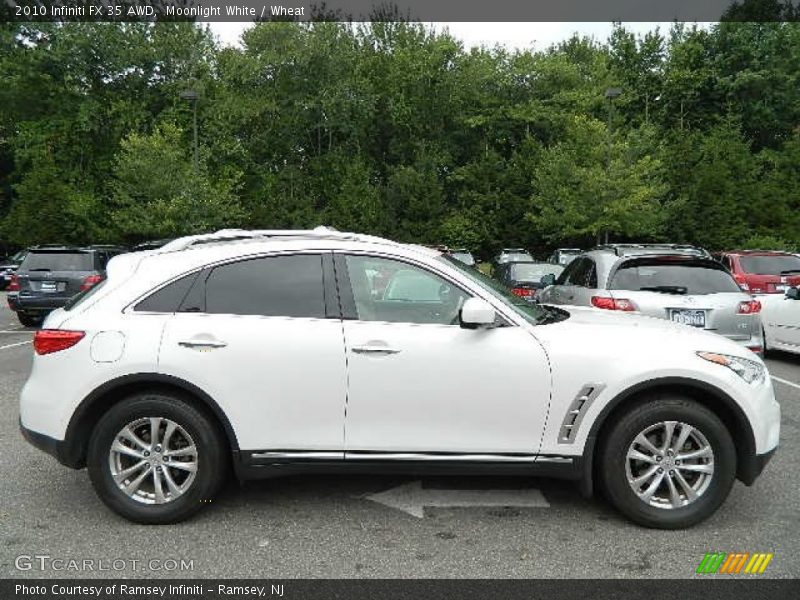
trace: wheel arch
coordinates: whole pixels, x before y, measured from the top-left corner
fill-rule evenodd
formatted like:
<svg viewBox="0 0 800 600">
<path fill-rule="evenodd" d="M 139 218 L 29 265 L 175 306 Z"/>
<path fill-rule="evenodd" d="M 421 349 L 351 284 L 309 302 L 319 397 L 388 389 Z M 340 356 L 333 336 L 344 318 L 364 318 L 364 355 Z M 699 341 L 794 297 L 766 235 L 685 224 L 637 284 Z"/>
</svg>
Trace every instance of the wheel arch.
<svg viewBox="0 0 800 600">
<path fill-rule="evenodd" d="M 170 392 L 178 394 L 205 412 L 219 429 L 229 446 L 235 464 L 239 451 L 238 442 L 231 423 L 217 402 L 206 392 L 194 384 L 175 376 L 156 373 L 138 373 L 118 377 L 103 384 L 94 390 L 83 399 L 74 412 L 67 427 L 61 461 L 74 468 L 83 468 L 86 464 L 86 458 L 91 432 L 99 420 L 111 407 L 131 394 L 147 390 L 152 391 Z"/>
<path fill-rule="evenodd" d="M 591 426 L 584 449 L 583 464 L 582 490 L 586 495 L 590 495 L 597 479 L 599 452 L 605 436 L 618 415 L 640 403 L 646 402 L 648 397 L 655 393 L 673 393 L 691 398 L 716 414 L 729 430 L 734 441 L 737 457 L 737 478 L 750 486 L 758 475 L 754 433 L 743 410 L 728 394 L 715 386 L 699 380 L 679 377 L 668 377 L 651 380 L 634 385 L 620 393 L 607 403 Z"/>
</svg>

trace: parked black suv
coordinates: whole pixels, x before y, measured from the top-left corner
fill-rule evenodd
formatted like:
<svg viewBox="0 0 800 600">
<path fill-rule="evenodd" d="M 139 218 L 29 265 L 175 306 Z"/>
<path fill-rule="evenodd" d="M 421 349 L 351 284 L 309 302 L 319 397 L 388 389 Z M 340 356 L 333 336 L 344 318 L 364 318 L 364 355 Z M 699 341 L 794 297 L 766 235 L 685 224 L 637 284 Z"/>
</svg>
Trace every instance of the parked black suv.
<svg viewBox="0 0 800 600">
<path fill-rule="evenodd" d="M 9 293 L 7 299 L 10 308 L 16 312 L 20 322 L 25 326 L 39 326 L 50 311 L 64 306 L 71 297 L 80 292 L 89 289 L 104 279 L 106 265 L 112 256 L 122 253 L 124 249 L 113 247 L 91 247 L 83 248 L 59 246 L 33 247 L 21 263 L 8 288 Z"/>
</svg>

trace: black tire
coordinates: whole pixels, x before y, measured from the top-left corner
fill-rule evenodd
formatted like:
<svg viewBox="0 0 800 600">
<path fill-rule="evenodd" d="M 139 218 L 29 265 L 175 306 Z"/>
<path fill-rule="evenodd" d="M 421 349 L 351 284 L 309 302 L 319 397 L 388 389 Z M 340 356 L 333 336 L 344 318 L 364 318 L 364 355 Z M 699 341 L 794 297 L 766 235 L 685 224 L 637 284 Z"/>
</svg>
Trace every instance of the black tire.
<svg viewBox="0 0 800 600">
<path fill-rule="evenodd" d="M 136 394 L 116 404 L 102 417 L 93 430 L 88 448 L 87 465 L 90 478 L 97 494 L 106 505 L 126 519 L 143 524 L 168 524 L 184 520 L 210 502 L 224 481 L 228 464 L 227 447 L 218 429 L 208 416 L 177 395 L 156 391 Z M 175 422 L 188 433 L 197 449 L 197 469 L 194 479 L 184 493 L 171 501 L 161 504 L 144 504 L 125 494 L 115 482 L 111 470 L 109 456 L 112 444 L 121 430 L 128 424 L 148 417 L 160 417 Z"/>
<path fill-rule="evenodd" d="M 767 357 L 771 352 L 771 351 L 768 346 L 767 342 L 767 338 L 765 330 L 762 325 L 762 349 L 763 357 Z"/>
<path fill-rule="evenodd" d="M 28 327 L 40 327 L 44 320 L 44 316 L 33 315 L 29 315 L 22 313 L 17 313 L 18 320 L 23 326 Z"/>
<path fill-rule="evenodd" d="M 697 524 L 712 515 L 726 499 L 734 482 L 736 470 L 736 451 L 729 431 L 722 422 L 713 412 L 689 398 L 671 395 L 657 397 L 636 405 L 619 417 L 604 437 L 599 464 L 605 495 L 618 510 L 633 521 L 643 526 L 660 529 L 681 529 Z M 714 472 L 706 489 L 695 501 L 678 508 L 668 508 L 653 506 L 638 497 L 628 482 L 626 470 L 626 458 L 629 447 L 637 436 L 648 428 L 664 421 L 676 421 L 690 425 L 705 437 L 713 452 Z"/>
</svg>

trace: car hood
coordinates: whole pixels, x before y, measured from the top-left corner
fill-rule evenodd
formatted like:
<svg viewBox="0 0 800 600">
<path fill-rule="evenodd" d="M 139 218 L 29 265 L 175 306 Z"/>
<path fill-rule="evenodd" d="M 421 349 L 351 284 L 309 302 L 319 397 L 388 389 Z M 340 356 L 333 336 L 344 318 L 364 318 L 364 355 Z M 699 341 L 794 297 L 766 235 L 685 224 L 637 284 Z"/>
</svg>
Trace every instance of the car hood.
<svg viewBox="0 0 800 600">
<path fill-rule="evenodd" d="M 665 351 L 669 348 L 691 351 L 708 351 L 742 357 L 754 360 L 760 360 L 755 354 L 748 351 L 741 345 L 717 334 L 667 320 L 643 315 L 573 306 L 559 306 L 554 308 L 570 313 L 569 318 L 551 325 L 536 327 L 535 336 L 546 343 L 568 335 L 572 340 L 579 340 L 581 344 L 600 346 L 606 349 L 616 347 L 625 352 L 637 352 L 641 347 L 654 352 Z"/>
</svg>

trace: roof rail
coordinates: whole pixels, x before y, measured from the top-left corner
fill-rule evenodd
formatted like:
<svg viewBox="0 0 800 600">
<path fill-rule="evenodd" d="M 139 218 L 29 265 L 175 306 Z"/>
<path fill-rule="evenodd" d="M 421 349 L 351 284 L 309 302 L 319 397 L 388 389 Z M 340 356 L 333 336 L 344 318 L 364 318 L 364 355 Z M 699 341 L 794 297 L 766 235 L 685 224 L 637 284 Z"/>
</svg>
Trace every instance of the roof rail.
<svg viewBox="0 0 800 600">
<path fill-rule="evenodd" d="M 320 226 L 309 230 L 263 230 L 223 229 L 212 233 L 181 237 L 171 241 L 153 252 L 162 253 L 186 250 L 192 247 L 211 243 L 230 242 L 255 239 L 285 238 L 308 239 L 323 239 L 356 241 L 395 245 L 398 243 L 381 237 L 339 231 L 334 228 L 326 226 Z"/>
</svg>

